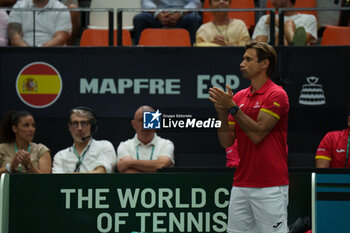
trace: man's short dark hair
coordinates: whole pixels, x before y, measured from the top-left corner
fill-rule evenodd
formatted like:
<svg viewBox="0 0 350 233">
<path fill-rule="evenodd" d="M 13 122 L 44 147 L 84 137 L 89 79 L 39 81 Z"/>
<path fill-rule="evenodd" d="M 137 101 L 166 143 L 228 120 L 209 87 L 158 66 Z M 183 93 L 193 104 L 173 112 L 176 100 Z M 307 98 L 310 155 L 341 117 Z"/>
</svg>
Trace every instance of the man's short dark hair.
<svg viewBox="0 0 350 233">
<path fill-rule="evenodd" d="M 270 45 L 263 42 L 251 41 L 247 43 L 245 47 L 247 51 L 247 49 L 255 49 L 257 54 L 258 60 L 260 62 L 266 59 L 270 60 L 269 61 L 269 66 L 266 72 L 267 76 L 271 79 L 274 73 L 277 61 L 277 54 L 274 48 Z"/>
</svg>

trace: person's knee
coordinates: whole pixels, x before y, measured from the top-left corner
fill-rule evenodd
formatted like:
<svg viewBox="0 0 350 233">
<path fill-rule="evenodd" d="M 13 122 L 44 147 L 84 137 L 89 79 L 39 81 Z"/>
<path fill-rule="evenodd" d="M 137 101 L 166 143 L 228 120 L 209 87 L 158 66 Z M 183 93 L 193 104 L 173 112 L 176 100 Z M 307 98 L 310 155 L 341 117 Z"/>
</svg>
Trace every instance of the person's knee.
<svg viewBox="0 0 350 233">
<path fill-rule="evenodd" d="M 148 21 L 153 17 L 150 13 L 142 13 L 135 15 L 133 19 L 134 25 L 138 25 Z"/>
<path fill-rule="evenodd" d="M 184 15 L 181 21 L 180 23 L 179 21 L 179 25 L 186 28 L 190 30 L 197 30 L 201 24 L 202 23 L 202 19 L 201 18 L 198 14 L 194 13 L 189 13 L 191 14 Z"/>
<path fill-rule="evenodd" d="M 202 18 L 201 20 L 201 16 L 195 13 L 191 13 L 184 15 L 183 19 L 186 21 L 190 21 L 198 23 L 199 22 L 201 22 Z"/>
<path fill-rule="evenodd" d="M 296 27 L 295 22 L 292 20 L 287 20 L 284 25 L 285 29 L 289 29 L 293 31 L 295 31 Z"/>
</svg>

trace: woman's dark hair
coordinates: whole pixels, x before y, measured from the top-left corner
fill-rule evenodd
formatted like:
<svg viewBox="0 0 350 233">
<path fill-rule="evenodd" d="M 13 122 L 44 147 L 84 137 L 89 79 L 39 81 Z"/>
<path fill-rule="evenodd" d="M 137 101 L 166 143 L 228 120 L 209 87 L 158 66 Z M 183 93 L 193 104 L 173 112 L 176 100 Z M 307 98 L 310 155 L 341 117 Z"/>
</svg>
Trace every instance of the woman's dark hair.
<svg viewBox="0 0 350 233">
<path fill-rule="evenodd" d="M 0 136 L 1 142 L 6 143 L 14 142 L 16 137 L 14 131 L 13 133 L 12 127 L 13 125 L 17 126 L 19 121 L 22 117 L 31 116 L 33 115 L 29 112 L 25 111 L 8 111 L 4 116 L 1 123 L 0 128 Z"/>
</svg>

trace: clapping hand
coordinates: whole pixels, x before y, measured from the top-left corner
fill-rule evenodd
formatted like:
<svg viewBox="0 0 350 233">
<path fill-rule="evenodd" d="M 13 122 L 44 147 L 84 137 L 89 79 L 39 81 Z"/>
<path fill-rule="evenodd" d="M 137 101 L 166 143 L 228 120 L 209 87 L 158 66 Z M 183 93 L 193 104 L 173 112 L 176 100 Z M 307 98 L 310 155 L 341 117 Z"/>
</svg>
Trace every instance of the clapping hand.
<svg viewBox="0 0 350 233">
<path fill-rule="evenodd" d="M 227 92 L 225 92 L 219 88 L 217 87 L 213 87 L 209 89 L 209 93 L 210 97 L 209 98 L 214 104 L 217 111 L 220 112 L 224 111 L 226 112 L 232 107 L 236 105 L 236 104 L 233 100 L 233 96 L 234 94 L 230 87 L 226 84 Z"/>
<path fill-rule="evenodd" d="M 31 156 L 27 151 L 23 150 L 18 150 L 18 152 L 16 153 L 18 161 L 20 161 L 18 162 L 24 166 L 24 167 L 28 169 L 32 165 L 31 160 Z"/>
<path fill-rule="evenodd" d="M 226 46 L 227 44 L 225 41 L 225 37 L 222 35 L 217 35 L 213 38 L 215 39 L 211 42 L 217 44 L 218 44 L 222 46 Z"/>
</svg>

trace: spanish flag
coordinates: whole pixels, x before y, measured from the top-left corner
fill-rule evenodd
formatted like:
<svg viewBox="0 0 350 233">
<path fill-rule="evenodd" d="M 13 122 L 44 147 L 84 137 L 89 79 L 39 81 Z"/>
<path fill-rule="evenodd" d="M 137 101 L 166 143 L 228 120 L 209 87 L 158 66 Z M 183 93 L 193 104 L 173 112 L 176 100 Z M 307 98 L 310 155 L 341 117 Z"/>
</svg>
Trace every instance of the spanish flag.
<svg viewBox="0 0 350 233">
<path fill-rule="evenodd" d="M 46 107 L 50 105 L 57 100 L 61 92 L 62 88 L 62 83 L 60 75 L 56 69 L 52 66 L 46 63 L 40 62 L 36 62 L 30 64 L 23 69 L 18 76 L 17 81 L 17 91 L 21 99 L 28 105 L 32 107 L 41 108 Z"/>
</svg>

